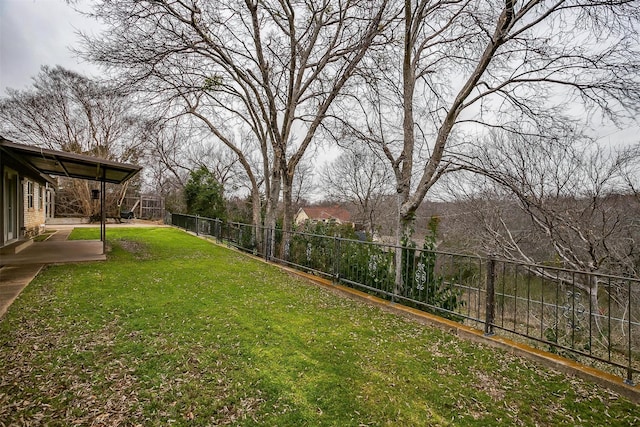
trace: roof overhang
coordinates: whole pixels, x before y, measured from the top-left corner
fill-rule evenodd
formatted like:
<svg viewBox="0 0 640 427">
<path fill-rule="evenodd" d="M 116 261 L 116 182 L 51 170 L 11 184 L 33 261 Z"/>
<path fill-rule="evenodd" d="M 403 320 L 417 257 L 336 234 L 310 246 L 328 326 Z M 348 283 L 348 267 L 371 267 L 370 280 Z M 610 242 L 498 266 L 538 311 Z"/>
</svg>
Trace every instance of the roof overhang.
<svg viewBox="0 0 640 427">
<path fill-rule="evenodd" d="M 124 163 L 121 163 L 84 155 L 46 149 L 38 147 L 15 143 L 0 137 L 0 150 L 41 174 L 108 182 L 109 183 L 120 184 L 130 179 L 140 171 L 143 167 Z"/>
</svg>

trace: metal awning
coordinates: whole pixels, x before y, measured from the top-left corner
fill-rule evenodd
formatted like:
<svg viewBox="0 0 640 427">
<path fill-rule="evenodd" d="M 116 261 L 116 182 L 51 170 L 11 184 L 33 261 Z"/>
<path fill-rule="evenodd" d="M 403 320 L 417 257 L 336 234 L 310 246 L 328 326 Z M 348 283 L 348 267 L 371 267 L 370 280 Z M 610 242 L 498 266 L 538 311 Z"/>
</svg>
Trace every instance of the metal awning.
<svg viewBox="0 0 640 427">
<path fill-rule="evenodd" d="M 136 175 L 143 167 L 139 166 L 111 161 L 90 156 L 47 149 L 15 143 L 0 136 L 0 151 L 6 154 L 32 172 L 39 175 L 47 181 L 52 181 L 47 175 L 61 176 L 96 181 L 100 182 L 100 206 L 101 216 L 100 237 L 103 244 L 102 252 L 106 254 L 106 215 L 105 211 L 106 199 L 106 183 L 121 184 Z"/>
<path fill-rule="evenodd" d="M 29 167 L 45 175 L 63 176 L 119 184 L 123 183 L 139 172 L 143 168 L 139 166 L 116 162 L 85 155 L 52 150 L 15 143 L 0 137 L 0 149 L 14 158 L 24 163 Z"/>
</svg>

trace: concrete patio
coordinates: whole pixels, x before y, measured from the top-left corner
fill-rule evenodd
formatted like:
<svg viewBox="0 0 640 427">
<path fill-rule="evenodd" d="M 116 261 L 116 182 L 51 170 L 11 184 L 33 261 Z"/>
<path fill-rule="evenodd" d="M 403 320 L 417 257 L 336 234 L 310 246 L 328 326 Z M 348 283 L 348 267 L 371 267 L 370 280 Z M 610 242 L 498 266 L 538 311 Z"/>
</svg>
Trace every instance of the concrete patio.
<svg viewBox="0 0 640 427">
<path fill-rule="evenodd" d="M 0 254 L 0 266 L 14 266 L 28 264 L 48 264 L 106 260 L 106 255 L 103 254 L 103 246 L 101 241 L 97 240 L 85 240 L 71 241 L 67 240 L 73 228 L 71 227 L 66 227 L 63 229 L 58 229 L 47 241 L 34 242 L 26 248 L 15 254 Z"/>
</svg>

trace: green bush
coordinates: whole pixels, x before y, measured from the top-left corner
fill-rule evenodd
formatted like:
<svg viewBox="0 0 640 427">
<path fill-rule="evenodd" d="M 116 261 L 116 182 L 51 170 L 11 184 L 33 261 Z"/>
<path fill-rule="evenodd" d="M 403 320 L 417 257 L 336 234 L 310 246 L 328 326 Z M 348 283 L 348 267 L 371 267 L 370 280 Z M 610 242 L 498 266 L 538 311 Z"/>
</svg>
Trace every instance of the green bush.
<svg viewBox="0 0 640 427">
<path fill-rule="evenodd" d="M 301 232 L 293 235 L 289 242 L 287 259 L 292 263 L 336 277 L 346 284 L 361 284 L 368 287 L 367 291 L 386 298 L 391 298 L 394 289 L 395 279 L 395 265 L 394 252 L 383 246 L 357 240 L 357 236 L 353 227 L 331 223 L 306 223 L 297 230 Z M 460 291 L 436 272 L 437 255 L 435 249 L 437 226 L 437 219 L 433 218 L 429 224 L 430 233 L 426 236 L 422 249 L 418 250 L 415 244 L 407 238 L 404 239 L 402 253 L 402 272 L 403 286 L 401 296 L 418 302 L 412 306 L 424 310 L 426 306 L 434 308 L 434 313 L 458 320 L 456 315 L 450 314 L 463 305 Z M 405 299 L 404 304 L 410 305 Z"/>
<path fill-rule="evenodd" d="M 341 246 L 340 271 L 340 278 L 362 284 L 386 292 L 391 292 L 393 289 L 394 278 L 393 261 L 393 252 L 385 251 L 383 247 L 377 245 L 360 242 L 350 241 L 343 241 Z"/>
<path fill-rule="evenodd" d="M 319 222 L 308 222 L 298 226 L 297 233 L 293 234 L 289 242 L 289 247 L 285 249 L 285 257 L 292 263 L 329 274 L 335 274 L 335 265 L 338 247 L 339 244 L 336 238 L 341 238 L 352 239 L 356 238 L 355 231 L 351 226 L 338 224 L 332 221 L 327 223 Z"/>
<path fill-rule="evenodd" d="M 205 166 L 199 168 L 190 172 L 189 178 L 184 188 L 185 200 L 187 208 L 187 213 L 191 215 L 198 215 L 209 218 L 213 218 L 224 219 L 226 214 L 223 193 L 223 186 L 218 182 L 213 174 Z"/>
<path fill-rule="evenodd" d="M 450 281 L 445 281 L 442 275 L 436 271 L 437 265 L 436 241 L 438 221 L 438 217 L 432 217 L 428 225 L 429 232 L 425 237 L 422 249 L 418 251 L 414 242 L 405 237 L 402 252 L 402 270 L 403 286 L 402 290 L 403 296 L 435 308 L 437 314 L 457 320 L 457 316 L 451 314 L 464 304 L 461 290 L 454 287 Z M 423 308 L 422 304 L 418 304 L 418 308 Z"/>
</svg>

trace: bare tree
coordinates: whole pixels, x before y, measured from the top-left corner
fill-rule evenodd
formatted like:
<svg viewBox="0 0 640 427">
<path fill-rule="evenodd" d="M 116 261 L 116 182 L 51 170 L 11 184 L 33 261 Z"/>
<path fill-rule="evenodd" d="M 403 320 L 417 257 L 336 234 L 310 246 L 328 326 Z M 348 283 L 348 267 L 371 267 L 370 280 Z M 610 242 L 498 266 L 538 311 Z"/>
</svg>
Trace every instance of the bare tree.
<svg viewBox="0 0 640 427">
<path fill-rule="evenodd" d="M 189 140 L 191 133 L 190 128 L 184 129 L 179 121 L 174 121 L 158 120 L 149 124 L 149 133 L 153 135 L 152 142 L 149 148 L 149 157 L 155 160 L 150 166 L 153 173 L 154 188 L 161 194 L 164 190 L 162 186 L 162 182 L 167 181 L 177 183 L 180 187 L 184 186 L 189 170 L 188 164 L 194 164 L 184 152 L 185 140 Z"/>
<path fill-rule="evenodd" d="M 252 184 L 254 223 L 260 222 L 259 175 L 263 175 L 268 227 L 274 227 L 279 199 L 283 193 L 285 228 L 290 228 L 293 179 L 299 164 L 330 107 L 376 37 L 382 30 L 387 1 L 350 0 L 337 4 L 326 0 L 244 1 L 157 0 L 153 1 L 98 1 L 94 15 L 112 28 L 104 39 L 87 39 L 86 56 L 93 61 L 117 68 L 125 82 L 137 84 L 139 88 L 153 94 L 157 102 L 171 102 L 179 109 L 202 120 L 213 134 L 236 154 Z M 262 157 L 261 171 L 255 171 L 237 139 L 245 130 L 252 133 Z"/>
<path fill-rule="evenodd" d="M 483 251 L 505 259 L 532 264 L 546 264 L 579 271 L 636 277 L 640 274 L 640 223 L 636 220 L 640 214 L 640 200 L 634 197 L 633 188 L 638 186 L 638 176 L 628 175 L 629 170 L 640 168 L 640 157 L 635 149 L 617 151 L 592 144 L 561 140 L 494 135 L 473 157 L 474 164 L 466 167 L 478 174 L 461 186 L 472 195 L 466 199 L 474 208 L 468 210 L 476 227 L 466 227 L 466 235 L 473 236 Z M 599 307 L 600 282 L 597 276 L 558 273 L 550 274 L 546 269 L 530 268 L 532 273 L 550 280 L 566 280 L 589 297 L 595 326 L 600 330 Z M 607 283 L 607 295 L 621 307 L 627 307 L 628 291 L 637 298 L 637 290 L 628 290 L 610 279 Z"/>
<path fill-rule="evenodd" d="M 633 194 L 633 188 L 638 185 L 637 176 L 633 178 L 625 173 L 629 167 L 640 167 L 640 156 L 630 156 L 627 150 L 618 152 L 592 144 L 578 146 L 568 141 L 493 136 L 492 142 L 485 143 L 474 158 L 477 164 L 467 166 L 472 170 L 491 179 L 496 184 L 484 183 L 494 194 L 498 194 L 495 184 L 517 199 L 516 206 L 526 214 L 539 239 L 548 243 L 547 257 L 551 252 L 562 266 L 576 270 L 634 276 L 640 274 L 640 226 L 635 219 L 640 212 L 640 204 Z M 510 231 L 505 221 L 501 220 L 492 227 L 484 227 L 495 236 L 493 247 L 504 257 L 532 263 L 551 260 L 533 256 L 519 242 L 519 236 Z"/>
<path fill-rule="evenodd" d="M 353 203 L 357 206 L 359 221 L 364 224 L 366 231 L 372 235 L 376 232 L 377 218 L 387 196 L 393 192 L 392 176 L 390 171 L 383 159 L 367 147 L 363 146 L 354 146 L 347 149 L 334 161 L 327 166 L 322 173 L 321 180 L 324 192 L 331 198 L 342 202 Z"/>
<path fill-rule="evenodd" d="M 148 122 L 148 128 L 150 145 L 147 154 L 149 160 L 146 167 L 150 185 L 156 192 L 169 200 L 170 209 L 174 212 L 181 212 L 185 209 L 183 189 L 190 174 L 203 167 L 212 174 L 216 181 L 222 185 L 225 198 L 232 199 L 242 198 L 246 196 L 246 187 L 248 183 L 236 154 L 211 134 L 209 130 L 203 127 L 201 122 L 188 116 L 181 116 L 173 119 L 159 119 Z M 243 144 L 243 152 L 250 159 L 251 149 L 251 144 Z"/>
<path fill-rule="evenodd" d="M 513 133 L 537 135 L 550 129 L 561 131 L 593 113 L 600 113 L 615 123 L 634 115 L 640 100 L 640 54 L 639 31 L 640 9 L 637 1 L 558 0 L 554 1 L 405 0 L 401 22 L 389 32 L 390 43 L 372 51 L 359 75 L 367 90 L 357 89 L 346 119 L 349 130 L 367 141 L 381 146 L 395 175 L 398 207 L 397 242 L 410 233 L 415 211 L 441 176 L 451 169 L 451 160 L 464 153 L 466 143 L 476 140 L 488 129 L 501 129 Z"/>
<path fill-rule="evenodd" d="M 133 112 L 133 103 L 128 94 L 106 84 L 97 82 L 60 66 L 52 67 L 43 66 L 39 74 L 34 77 L 33 87 L 25 90 L 7 89 L 8 96 L 0 100 L 0 126 L 3 134 L 7 137 L 43 147 L 75 153 L 86 154 L 105 159 L 124 162 L 138 163 L 143 156 L 148 141 L 145 121 Z M 63 200 L 67 200 L 71 210 L 86 215 L 93 215 L 94 207 L 90 195 L 90 183 L 86 181 L 72 180 L 61 186 L 70 192 L 69 198 L 59 198 L 58 208 L 64 207 Z M 121 197 L 108 198 L 112 203 Z"/>
<path fill-rule="evenodd" d="M 314 168 L 315 170 L 315 165 L 308 159 L 303 159 L 298 165 L 294 176 L 292 196 L 292 205 L 297 210 L 301 205 L 309 202 L 309 198 L 313 195 L 316 185 Z"/>
<path fill-rule="evenodd" d="M 638 143 L 624 150 L 620 154 L 620 159 L 622 174 L 622 178 L 624 183 L 624 187 L 628 190 L 635 200 L 640 203 L 640 162 L 637 161 L 640 159 L 640 143 Z"/>
<path fill-rule="evenodd" d="M 127 94 L 105 84 L 96 82 L 75 72 L 59 67 L 43 66 L 39 74 L 35 76 L 32 88 L 23 90 L 7 89 L 8 96 L 2 99 L 0 106 L 0 114 L 3 120 L 3 132 L 8 136 L 43 147 L 75 153 L 89 154 L 106 159 L 125 162 L 138 160 L 143 148 L 138 139 L 139 133 L 135 128 L 140 120 L 132 111 L 132 103 Z"/>
</svg>

